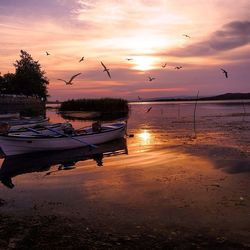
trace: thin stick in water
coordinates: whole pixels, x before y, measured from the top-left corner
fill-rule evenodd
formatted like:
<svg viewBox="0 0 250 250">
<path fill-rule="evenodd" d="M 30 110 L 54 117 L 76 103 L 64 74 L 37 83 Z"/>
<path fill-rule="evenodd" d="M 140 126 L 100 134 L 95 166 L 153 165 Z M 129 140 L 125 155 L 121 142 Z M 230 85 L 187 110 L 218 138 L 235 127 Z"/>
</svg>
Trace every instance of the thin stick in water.
<svg viewBox="0 0 250 250">
<path fill-rule="evenodd" d="M 180 104 L 178 104 L 178 121 L 180 118 Z"/>
<path fill-rule="evenodd" d="M 198 100 L 199 92 L 198 90 L 195 104 L 194 111 L 193 119 L 194 125 L 194 133 L 196 139 L 196 109 Z"/>
<path fill-rule="evenodd" d="M 242 105 L 243 103 L 244 116 L 243 114 L 242 121 L 245 121 L 245 118 L 246 112 L 244 100 L 243 99 Z"/>
</svg>

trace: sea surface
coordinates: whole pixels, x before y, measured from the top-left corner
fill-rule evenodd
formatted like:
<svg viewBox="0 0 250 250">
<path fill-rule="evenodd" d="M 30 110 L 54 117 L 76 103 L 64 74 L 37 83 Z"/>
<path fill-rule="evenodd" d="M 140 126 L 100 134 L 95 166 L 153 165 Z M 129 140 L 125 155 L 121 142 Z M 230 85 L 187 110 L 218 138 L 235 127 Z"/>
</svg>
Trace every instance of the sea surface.
<svg viewBox="0 0 250 250">
<path fill-rule="evenodd" d="M 116 141 L 103 146 L 94 152 L 89 152 L 88 148 L 44 154 L 35 157 L 29 156 L 8 162 L 0 158 L 1 167 L 0 172 L 10 177 L 2 181 L 0 188 L 0 198 L 5 200 L 5 205 L 0 206 L 0 213 L 5 214 L 25 215 L 29 214 L 49 215 L 53 214 L 71 217 L 83 217 L 100 228 L 109 228 L 121 231 L 135 231 L 146 227 L 152 230 L 159 230 L 168 227 L 185 228 L 195 230 L 204 229 L 233 238 L 240 238 L 244 241 L 249 240 L 250 209 L 250 102 L 242 101 L 235 102 L 198 102 L 195 110 L 195 102 L 139 103 L 131 103 L 128 121 L 127 137 L 123 140 Z M 65 122 L 56 109 L 47 109 L 47 115 L 52 123 Z M 93 121 L 69 120 L 75 128 L 79 128 L 91 125 Z"/>
</svg>

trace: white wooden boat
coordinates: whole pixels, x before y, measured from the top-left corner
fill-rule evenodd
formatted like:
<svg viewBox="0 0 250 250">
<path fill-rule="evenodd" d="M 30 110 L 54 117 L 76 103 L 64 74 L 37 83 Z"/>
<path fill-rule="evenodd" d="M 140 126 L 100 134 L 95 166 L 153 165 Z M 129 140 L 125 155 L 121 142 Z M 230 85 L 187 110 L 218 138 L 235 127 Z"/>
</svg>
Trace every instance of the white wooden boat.
<svg viewBox="0 0 250 250">
<path fill-rule="evenodd" d="M 13 135 L 9 134 L 5 135 L 0 135 L 0 146 L 5 156 L 17 155 L 22 154 L 43 151 L 63 150 L 67 149 L 71 149 L 80 147 L 87 146 L 95 147 L 96 144 L 100 144 L 120 138 L 124 137 L 126 129 L 126 122 L 116 123 L 105 125 L 103 125 L 100 132 L 94 132 L 92 127 L 84 129 L 81 133 L 77 133 L 70 135 L 56 131 L 57 130 L 52 130 L 55 134 L 46 136 L 38 134 L 30 135 L 28 136 L 20 134 L 21 135 Z"/>
</svg>

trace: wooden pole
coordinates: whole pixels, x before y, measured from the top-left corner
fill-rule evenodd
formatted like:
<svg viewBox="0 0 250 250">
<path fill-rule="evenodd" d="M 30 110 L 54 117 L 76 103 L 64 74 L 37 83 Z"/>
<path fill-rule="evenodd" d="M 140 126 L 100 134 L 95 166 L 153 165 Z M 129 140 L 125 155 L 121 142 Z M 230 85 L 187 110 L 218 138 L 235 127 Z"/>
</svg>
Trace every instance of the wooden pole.
<svg viewBox="0 0 250 250">
<path fill-rule="evenodd" d="M 194 128 L 193 126 L 194 129 L 194 134 L 196 139 L 196 111 L 198 99 L 199 94 L 199 90 L 197 93 L 197 95 L 194 108 L 193 120 Z"/>
</svg>

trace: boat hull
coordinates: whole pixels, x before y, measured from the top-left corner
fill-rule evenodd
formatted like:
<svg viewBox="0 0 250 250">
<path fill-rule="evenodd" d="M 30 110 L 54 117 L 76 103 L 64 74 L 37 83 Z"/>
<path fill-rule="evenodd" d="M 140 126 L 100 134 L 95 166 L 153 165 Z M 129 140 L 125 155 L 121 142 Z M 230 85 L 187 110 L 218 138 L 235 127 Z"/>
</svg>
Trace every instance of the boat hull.
<svg viewBox="0 0 250 250">
<path fill-rule="evenodd" d="M 126 125 L 121 123 L 120 125 L 114 126 L 104 130 L 99 133 L 92 133 L 79 135 L 75 136 L 61 137 L 47 137 L 47 138 L 15 136 L 0 136 L 0 146 L 3 152 L 6 156 L 17 155 L 36 152 L 43 151 L 49 151 L 70 149 L 98 144 L 104 143 L 110 141 L 120 138 L 124 137 L 125 133 Z"/>
</svg>

